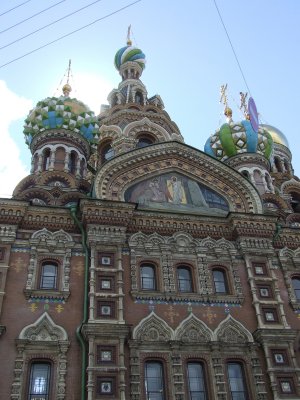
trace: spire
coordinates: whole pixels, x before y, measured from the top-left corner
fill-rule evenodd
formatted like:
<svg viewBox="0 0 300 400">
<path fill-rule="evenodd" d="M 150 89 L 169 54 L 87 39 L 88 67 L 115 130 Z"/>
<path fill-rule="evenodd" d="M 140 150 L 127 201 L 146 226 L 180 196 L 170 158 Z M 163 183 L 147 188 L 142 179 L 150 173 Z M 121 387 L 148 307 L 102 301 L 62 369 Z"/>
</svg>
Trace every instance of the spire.
<svg viewBox="0 0 300 400">
<path fill-rule="evenodd" d="M 130 46 L 132 45 L 132 42 L 130 38 L 131 30 L 131 25 L 129 25 L 127 33 L 127 45 Z"/>
<path fill-rule="evenodd" d="M 224 107 L 224 114 L 227 118 L 227 122 L 231 122 L 232 120 L 232 110 L 228 105 L 228 99 L 226 91 L 227 91 L 227 84 L 221 86 L 220 91 L 221 95 L 220 99 L 220 103 L 223 103 Z"/>
<path fill-rule="evenodd" d="M 242 110 L 244 114 L 245 118 L 249 120 L 250 117 L 249 116 L 248 107 L 246 103 L 247 98 L 248 94 L 247 92 L 243 93 L 244 92 L 240 92 L 240 110 Z"/>
<path fill-rule="evenodd" d="M 71 70 L 71 58 L 69 61 L 67 72 L 67 81 L 65 85 L 64 85 L 62 89 L 64 97 L 69 97 L 70 93 L 72 90 L 72 89 L 69 83 L 70 76 Z"/>
</svg>

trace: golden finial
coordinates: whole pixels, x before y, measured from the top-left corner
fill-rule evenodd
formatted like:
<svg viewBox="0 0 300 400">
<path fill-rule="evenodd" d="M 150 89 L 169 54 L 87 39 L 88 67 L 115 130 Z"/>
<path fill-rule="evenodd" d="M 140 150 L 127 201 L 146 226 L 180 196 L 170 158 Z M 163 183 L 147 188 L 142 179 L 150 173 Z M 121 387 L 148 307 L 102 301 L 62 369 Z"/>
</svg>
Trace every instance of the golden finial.
<svg viewBox="0 0 300 400">
<path fill-rule="evenodd" d="M 247 118 L 245 119 L 249 119 L 248 107 L 247 106 L 246 102 L 248 94 L 246 91 L 246 93 L 240 92 L 240 110 L 243 110 L 244 116 Z"/>
<path fill-rule="evenodd" d="M 127 33 L 127 45 L 130 46 L 132 45 L 132 42 L 130 38 L 131 30 L 131 25 L 129 25 Z"/>
<path fill-rule="evenodd" d="M 69 97 L 69 95 L 72 90 L 72 89 L 69 83 L 70 76 L 71 70 L 71 60 L 70 58 L 67 72 L 67 83 L 63 86 L 62 90 L 65 97 Z"/>
<path fill-rule="evenodd" d="M 228 105 L 228 99 L 226 91 L 227 91 L 227 84 L 223 85 L 222 85 L 220 89 L 221 96 L 220 99 L 220 103 L 221 103 L 225 106 L 224 110 L 224 114 L 227 118 L 231 119 L 232 115 L 232 110 Z"/>
</svg>

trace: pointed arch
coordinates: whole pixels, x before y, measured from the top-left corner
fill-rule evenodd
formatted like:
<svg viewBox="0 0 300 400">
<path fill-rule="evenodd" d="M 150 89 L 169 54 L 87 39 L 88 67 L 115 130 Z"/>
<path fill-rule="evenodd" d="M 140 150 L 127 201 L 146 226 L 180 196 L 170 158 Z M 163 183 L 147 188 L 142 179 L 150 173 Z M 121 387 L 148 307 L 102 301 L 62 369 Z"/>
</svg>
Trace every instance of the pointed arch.
<svg viewBox="0 0 300 400">
<path fill-rule="evenodd" d="M 52 319 L 47 312 L 44 312 L 34 323 L 27 326 L 23 328 L 19 335 L 18 339 L 22 340 L 26 340 L 32 342 L 50 342 L 67 341 L 68 337 L 67 333 L 63 327 L 56 325 Z"/>
<path fill-rule="evenodd" d="M 181 322 L 174 332 L 175 340 L 181 341 L 185 343 L 201 343 L 205 342 L 205 343 L 209 342 L 213 340 L 213 333 L 209 327 L 202 321 L 197 318 L 192 312 L 186 319 Z"/>
<path fill-rule="evenodd" d="M 174 336 L 174 331 L 163 319 L 158 316 L 152 311 L 147 317 L 140 321 L 140 323 L 134 328 L 133 333 L 133 339 L 150 342 L 154 342 L 161 341 L 165 342 L 171 340 L 173 340 Z"/>
<path fill-rule="evenodd" d="M 214 341 L 218 341 L 229 344 L 245 344 L 254 342 L 252 335 L 243 325 L 229 314 L 219 325 L 215 330 L 213 335 L 214 337 Z"/>
</svg>

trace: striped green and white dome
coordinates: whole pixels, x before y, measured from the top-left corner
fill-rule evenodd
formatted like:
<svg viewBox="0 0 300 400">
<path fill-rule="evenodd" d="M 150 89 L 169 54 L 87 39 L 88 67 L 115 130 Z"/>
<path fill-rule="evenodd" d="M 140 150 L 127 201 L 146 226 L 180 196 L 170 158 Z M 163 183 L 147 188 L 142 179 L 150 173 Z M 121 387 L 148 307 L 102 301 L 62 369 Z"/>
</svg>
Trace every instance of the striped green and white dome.
<svg viewBox="0 0 300 400">
<path fill-rule="evenodd" d="M 257 153 L 263 155 L 268 159 L 270 158 L 273 148 L 273 140 L 269 132 L 264 127 L 260 126 L 257 133 L 254 131 L 249 120 L 244 120 L 240 122 L 224 123 L 218 131 L 207 140 L 204 150 L 206 153 L 222 161 L 241 153 Z"/>
<path fill-rule="evenodd" d="M 119 71 L 121 66 L 127 62 L 136 62 L 142 69 L 142 71 L 145 67 L 145 61 L 146 63 L 145 55 L 141 50 L 133 46 L 129 45 L 122 48 L 116 53 L 114 61 L 115 66 Z"/>
</svg>

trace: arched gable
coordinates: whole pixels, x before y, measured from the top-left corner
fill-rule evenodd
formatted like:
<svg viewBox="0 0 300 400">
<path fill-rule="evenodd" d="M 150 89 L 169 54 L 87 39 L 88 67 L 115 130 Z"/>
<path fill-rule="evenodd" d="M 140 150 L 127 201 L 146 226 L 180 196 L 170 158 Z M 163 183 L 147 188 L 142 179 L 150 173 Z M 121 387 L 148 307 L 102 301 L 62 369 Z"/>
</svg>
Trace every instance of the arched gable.
<svg viewBox="0 0 300 400">
<path fill-rule="evenodd" d="M 188 190 L 196 190 L 195 183 L 204 186 L 226 200 L 230 211 L 241 212 L 245 212 L 262 213 L 262 206 L 260 195 L 250 182 L 235 170 L 228 166 L 200 151 L 185 145 L 178 142 L 168 142 L 155 144 L 151 146 L 133 150 L 129 152 L 116 157 L 102 166 L 95 178 L 95 196 L 100 199 L 116 200 L 125 201 L 125 192 L 134 185 L 164 175 L 168 177 L 173 174 L 192 183 L 193 188 Z M 201 212 L 206 209 L 207 205 L 203 204 L 203 200 L 197 195 Z M 197 212 L 198 205 L 195 205 L 195 212 Z"/>
<path fill-rule="evenodd" d="M 181 341 L 187 343 L 201 343 L 205 342 L 205 343 L 209 342 L 213 340 L 213 333 L 209 327 L 202 321 L 198 319 L 195 315 L 191 313 L 186 319 L 182 321 L 180 325 L 176 329 L 174 334 L 175 336 L 175 340 Z"/>
<path fill-rule="evenodd" d="M 32 342 L 44 342 L 67 341 L 68 337 L 67 333 L 63 327 L 56 325 L 47 312 L 43 313 L 34 323 L 27 326 L 23 328 L 19 335 L 19 340 L 26 340 Z"/>
<path fill-rule="evenodd" d="M 228 315 L 225 320 L 223 320 L 215 330 L 214 333 L 214 341 L 221 342 L 229 344 L 244 344 L 251 343 L 254 341 L 251 333 L 238 321 L 230 315 Z"/>
<path fill-rule="evenodd" d="M 162 319 L 158 316 L 152 311 L 147 317 L 140 321 L 140 323 L 134 328 L 133 333 L 133 339 L 137 339 L 142 341 L 153 342 L 161 341 L 165 342 L 173 339 L 174 333 L 173 329 Z"/>
</svg>

